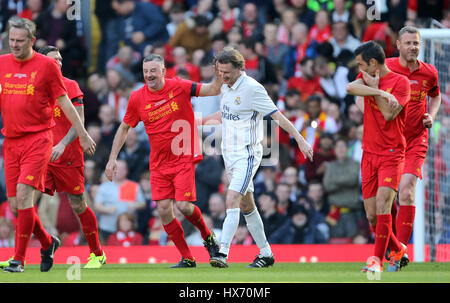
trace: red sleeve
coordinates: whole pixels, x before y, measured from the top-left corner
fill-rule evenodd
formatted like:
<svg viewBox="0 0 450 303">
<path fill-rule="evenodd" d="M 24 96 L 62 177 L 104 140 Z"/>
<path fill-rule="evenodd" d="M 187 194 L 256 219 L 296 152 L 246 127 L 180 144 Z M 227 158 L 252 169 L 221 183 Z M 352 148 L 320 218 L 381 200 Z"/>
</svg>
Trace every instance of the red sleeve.
<svg viewBox="0 0 450 303">
<path fill-rule="evenodd" d="M 49 64 L 47 64 L 46 72 L 48 76 L 46 79 L 49 79 L 49 88 L 52 99 L 56 99 L 61 96 L 67 94 L 67 90 L 66 90 L 63 78 L 60 67 L 59 66 L 56 61 L 57 60 L 48 60 Z"/>
<path fill-rule="evenodd" d="M 417 11 L 417 6 L 418 8 L 417 1 L 418 0 L 409 0 L 408 3 L 408 9 L 412 10 L 413 11 Z"/>
<path fill-rule="evenodd" d="M 79 86 L 77 82 L 73 80 L 70 80 L 66 82 L 66 87 L 68 94 L 69 99 L 71 100 L 74 106 L 79 106 L 83 105 L 83 99 L 84 95 Z"/>
<path fill-rule="evenodd" d="M 439 95 L 440 93 L 440 87 L 438 81 L 438 74 L 436 69 L 433 65 L 432 73 L 433 71 L 433 84 L 431 88 L 428 92 L 428 96 L 433 97 L 435 97 Z"/>
<path fill-rule="evenodd" d="M 410 98 L 410 88 L 409 79 L 404 76 L 400 76 L 391 94 L 395 96 L 397 100 L 402 106 L 403 108 L 409 102 Z"/>
<path fill-rule="evenodd" d="M 178 78 L 177 80 L 179 81 L 180 85 L 183 89 L 189 96 L 193 96 L 198 97 L 200 90 L 202 84 L 200 83 L 189 80 Z"/>
<path fill-rule="evenodd" d="M 124 122 L 132 127 L 136 127 L 140 120 L 139 116 L 138 105 L 138 91 L 137 91 L 130 96 L 127 108 L 123 121 Z"/>
</svg>

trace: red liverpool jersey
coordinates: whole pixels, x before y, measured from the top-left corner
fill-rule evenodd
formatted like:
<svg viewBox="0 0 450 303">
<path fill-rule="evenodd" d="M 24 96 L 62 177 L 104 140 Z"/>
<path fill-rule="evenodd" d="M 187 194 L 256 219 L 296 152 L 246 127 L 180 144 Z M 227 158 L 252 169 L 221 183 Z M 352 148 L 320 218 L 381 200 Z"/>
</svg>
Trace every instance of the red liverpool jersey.
<svg viewBox="0 0 450 303">
<path fill-rule="evenodd" d="M 1 133 L 6 137 L 19 137 L 29 133 L 37 132 L 52 128 L 55 124 L 53 117 L 53 112 L 57 98 L 63 95 L 67 94 L 64 84 L 60 68 L 54 59 L 35 52 L 34 52 L 31 58 L 23 61 L 17 61 L 12 54 L 0 55 L 0 96 L 1 112 L 4 126 Z"/>
<path fill-rule="evenodd" d="M 198 96 L 202 84 L 175 77 L 171 79 L 165 79 L 165 85 L 161 90 L 154 92 L 149 90 L 147 85 L 132 93 L 128 105 L 123 121 L 134 128 L 142 120 L 148 135 L 151 148 L 150 161 L 150 169 L 160 168 L 166 165 L 172 166 L 179 163 L 186 162 L 198 162 L 202 160 L 202 156 L 196 123 L 191 102 L 191 96 Z"/>
<path fill-rule="evenodd" d="M 401 112 L 391 121 L 386 121 L 378 107 L 374 96 L 364 97 L 364 125 L 362 149 L 368 152 L 381 155 L 404 155 L 406 146 L 405 138 L 403 133 L 405 126 L 406 112 L 405 107 L 409 101 L 410 93 L 410 88 L 408 80 L 405 76 L 392 72 L 391 72 L 380 78 L 378 88 L 394 95 L 403 108 Z M 357 78 L 362 78 L 361 73 Z"/>
<path fill-rule="evenodd" d="M 58 160 L 49 163 L 49 165 L 58 166 L 67 166 L 78 167 L 84 165 L 84 155 L 78 137 L 66 147 L 64 152 Z M 56 105 L 54 109 L 54 113 L 53 117 L 56 124 L 52 131 L 53 131 L 53 145 L 57 144 L 65 137 L 72 125 L 71 123 L 65 115 L 59 105 Z M 64 77 L 64 83 L 67 90 L 69 99 L 70 99 L 75 107 L 83 105 L 83 94 L 79 87 L 78 83 L 75 81 Z"/>
<path fill-rule="evenodd" d="M 427 113 L 427 104 L 426 95 L 433 97 L 439 95 L 440 91 L 437 71 L 435 67 L 429 64 L 419 61 L 419 68 L 412 72 L 406 67 L 401 65 L 398 57 L 386 59 L 386 64 L 390 70 L 403 75 L 409 79 L 410 87 L 410 101 L 407 107 L 407 117 L 404 134 L 407 142 L 411 139 L 419 136 L 423 138 L 422 142 L 427 146 L 428 132 L 422 122 L 424 114 Z"/>
</svg>

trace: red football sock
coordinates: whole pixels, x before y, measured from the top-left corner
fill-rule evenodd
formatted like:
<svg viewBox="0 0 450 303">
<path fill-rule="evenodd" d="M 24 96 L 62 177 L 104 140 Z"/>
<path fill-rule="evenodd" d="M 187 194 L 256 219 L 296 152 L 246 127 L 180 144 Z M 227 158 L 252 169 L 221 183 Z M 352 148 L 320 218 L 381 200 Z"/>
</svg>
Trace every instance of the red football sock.
<svg viewBox="0 0 450 303">
<path fill-rule="evenodd" d="M 194 205 L 194 209 L 193 213 L 189 216 L 185 215 L 186 219 L 194 225 L 200 231 L 202 239 L 205 240 L 211 233 L 211 232 L 205 223 L 201 212 L 198 206 Z"/>
<path fill-rule="evenodd" d="M 35 221 L 34 226 L 33 233 L 39 241 L 41 245 L 42 249 L 47 250 L 50 246 L 52 242 L 52 238 L 50 234 L 44 228 L 38 215 L 37 209 L 34 206 L 33 208 L 35 216 Z"/>
<path fill-rule="evenodd" d="M 413 230 L 413 224 L 415 216 L 415 205 L 400 205 L 398 213 L 398 218 L 396 226 L 397 232 L 397 237 L 400 242 L 406 245 L 409 241 Z"/>
<path fill-rule="evenodd" d="M 102 256 L 103 252 L 99 240 L 97 219 L 94 213 L 91 208 L 87 207 L 84 212 L 78 215 L 82 228 L 84 234 L 88 244 L 91 253 L 93 253 L 97 256 Z"/>
<path fill-rule="evenodd" d="M 375 241 L 374 256 L 378 257 L 382 265 L 384 257 L 388 244 L 390 236 L 392 233 L 392 221 L 391 214 L 383 214 L 381 215 L 377 215 L 377 223 L 376 228 Z"/>
<path fill-rule="evenodd" d="M 177 248 L 181 254 L 183 258 L 191 260 L 195 260 L 194 259 L 188 246 L 184 237 L 184 232 L 182 228 L 181 224 L 175 217 L 171 222 L 163 226 L 168 236 L 174 243 Z"/>
<path fill-rule="evenodd" d="M 394 200 L 392 204 L 391 214 L 392 216 L 392 231 L 394 235 L 397 235 L 396 230 L 396 224 L 398 209 L 396 201 Z"/>
<path fill-rule="evenodd" d="M 20 261 L 24 264 L 26 253 L 27 248 L 32 234 L 35 222 L 35 212 L 32 207 L 25 209 L 19 209 L 17 219 L 17 238 L 16 236 L 17 241 L 15 244 L 15 251 L 14 260 Z"/>
</svg>

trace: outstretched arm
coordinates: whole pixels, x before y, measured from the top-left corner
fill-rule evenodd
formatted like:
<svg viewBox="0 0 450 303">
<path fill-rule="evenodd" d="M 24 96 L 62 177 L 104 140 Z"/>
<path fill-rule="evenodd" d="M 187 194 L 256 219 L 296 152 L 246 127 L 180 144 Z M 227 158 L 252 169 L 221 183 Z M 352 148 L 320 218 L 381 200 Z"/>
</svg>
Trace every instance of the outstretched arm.
<svg viewBox="0 0 450 303">
<path fill-rule="evenodd" d="M 303 137 L 298 131 L 292 123 L 279 111 L 274 112 L 270 117 L 279 124 L 280 127 L 291 135 L 296 141 L 298 145 L 300 150 L 304 156 L 306 158 L 310 160 L 311 161 L 313 161 L 313 150 L 311 146 Z"/>
<path fill-rule="evenodd" d="M 211 83 L 206 84 L 202 84 L 202 85 L 199 92 L 199 96 L 203 97 L 204 96 L 215 96 L 220 94 L 221 90 L 222 83 L 221 80 L 218 70 L 217 64 L 216 62 L 214 69 L 215 67 L 215 78 L 213 82 Z"/>
<path fill-rule="evenodd" d="M 115 135 L 108 162 L 105 169 L 105 174 L 108 180 L 112 181 L 113 180 L 113 176 L 116 174 L 117 170 L 117 161 L 116 161 L 119 153 L 124 143 L 128 133 L 128 131 L 132 127 L 124 122 L 122 122 L 119 127 Z"/>
<path fill-rule="evenodd" d="M 220 110 L 208 116 L 200 118 L 197 118 L 197 125 L 217 125 L 222 123 L 222 119 L 221 112 Z"/>
</svg>

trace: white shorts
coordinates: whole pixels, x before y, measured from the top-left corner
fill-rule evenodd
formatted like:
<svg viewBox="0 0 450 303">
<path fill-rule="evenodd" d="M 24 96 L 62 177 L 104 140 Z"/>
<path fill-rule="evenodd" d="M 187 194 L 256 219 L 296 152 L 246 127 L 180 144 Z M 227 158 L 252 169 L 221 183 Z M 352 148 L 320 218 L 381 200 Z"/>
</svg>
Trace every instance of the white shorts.
<svg viewBox="0 0 450 303">
<path fill-rule="evenodd" d="M 242 157 L 237 157 L 234 154 L 231 158 L 224 155 L 224 159 L 226 175 L 229 182 L 229 187 L 227 188 L 240 193 L 243 195 L 246 195 L 247 191 L 254 192 L 253 179 L 260 165 L 262 158 L 262 153 L 258 151 L 259 152 L 248 154 Z"/>
</svg>

